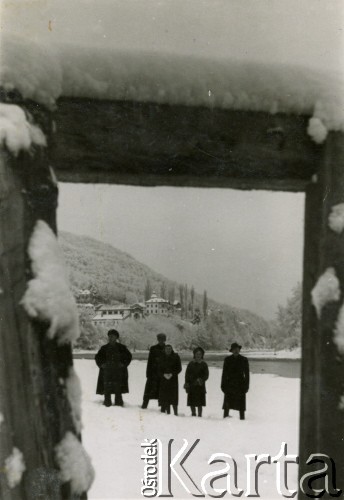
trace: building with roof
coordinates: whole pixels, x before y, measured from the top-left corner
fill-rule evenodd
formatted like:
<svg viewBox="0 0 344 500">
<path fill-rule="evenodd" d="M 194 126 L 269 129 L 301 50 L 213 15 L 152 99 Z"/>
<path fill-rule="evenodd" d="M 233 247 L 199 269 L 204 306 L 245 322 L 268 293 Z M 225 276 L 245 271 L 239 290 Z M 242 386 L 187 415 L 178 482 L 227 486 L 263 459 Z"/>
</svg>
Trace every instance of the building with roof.
<svg viewBox="0 0 344 500">
<path fill-rule="evenodd" d="M 113 326 L 117 326 L 127 319 L 131 318 L 136 319 L 143 319 L 145 312 L 145 304 L 136 303 L 131 305 L 126 304 L 110 305 L 102 305 L 96 309 L 96 313 L 92 319 L 92 323 L 95 325 L 101 325 L 109 327 Z"/>
<path fill-rule="evenodd" d="M 145 301 L 145 311 L 147 315 L 154 314 L 159 314 L 166 315 L 169 313 L 170 309 L 170 305 L 169 301 L 160 297 L 159 298 L 154 290 L 153 292 L 150 299 Z"/>
<path fill-rule="evenodd" d="M 80 289 L 76 292 L 75 296 L 77 303 L 90 303 L 93 297 L 91 291 L 87 289 Z"/>
</svg>

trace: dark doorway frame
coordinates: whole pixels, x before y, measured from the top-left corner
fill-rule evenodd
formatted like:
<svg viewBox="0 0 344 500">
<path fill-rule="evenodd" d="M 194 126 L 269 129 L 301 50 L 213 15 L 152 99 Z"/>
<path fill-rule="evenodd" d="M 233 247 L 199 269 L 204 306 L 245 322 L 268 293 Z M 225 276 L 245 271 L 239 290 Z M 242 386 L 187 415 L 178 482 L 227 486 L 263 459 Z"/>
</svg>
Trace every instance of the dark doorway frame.
<svg viewBox="0 0 344 500">
<path fill-rule="evenodd" d="M 306 192 L 303 300 L 302 365 L 300 431 L 300 477 L 310 469 L 306 462 L 311 453 L 324 453 L 333 459 L 336 465 L 338 486 L 344 488 L 344 413 L 339 404 L 344 392 L 343 354 L 339 352 L 334 337 L 337 322 L 344 295 L 344 233 L 335 233 L 327 223 L 333 206 L 344 202 L 344 142 L 342 133 L 331 132 L 323 146 L 315 145 L 307 135 L 308 116 L 259 113 L 132 102 L 97 101 L 86 99 L 61 99 L 54 115 L 35 103 L 23 100 L 18 94 L 2 92 L 4 101 L 21 107 L 44 132 L 48 140 L 48 147 L 20 153 L 15 157 L 6 150 L 0 151 L 0 276 L 1 280 L 0 309 L 1 328 L 0 405 L 4 418 L 0 434 L 0 460 L 2 464 L 15 445 L 23 451 L 28 465 L 22 482 L 13 490 L 8 487 L 3 473 L 0 477 L 0 496 L 5 500 L 30 498 L 38 470 L 55 470 L 54 448 L 68 430 L 78 435 L 71 417 L 70 406 L 60 382 L 73 364 L 71 346 L 61 346 L 43 336 L 49 325 L 28 318 L 20 303 L 28 282 L 32 275 L 27 250 L 30 237 L 37 220 L 44 220 L 56 232 L 56 209 L 58 201 L 58 187 L 54 177 L 63 182 L 104 183 L 159 186 L 212 187 Z M 334 269 L 339 282 L 340 300 L 326 303 L 319 318 L 312 303 L 311 292 L 320 277 L 328 267 Z M 75 498 L 67 482 L 61 488 L 61 498 Z M 309 498 L 306 493 L 300 492 L 299 498 Z"/>
</svg>

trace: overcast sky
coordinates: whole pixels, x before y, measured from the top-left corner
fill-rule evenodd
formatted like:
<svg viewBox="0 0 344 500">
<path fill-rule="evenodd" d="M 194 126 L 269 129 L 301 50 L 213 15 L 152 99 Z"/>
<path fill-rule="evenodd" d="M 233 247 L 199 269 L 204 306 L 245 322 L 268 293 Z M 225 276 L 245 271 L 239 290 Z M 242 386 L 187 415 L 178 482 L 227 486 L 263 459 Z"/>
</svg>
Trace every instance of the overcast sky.
<svg viewBox="0 0 344 500">
<path fill-rule="evenodd" d="M 272 193 L 265 191 L 238 191 L 226 189 L 203 189 L 162 187 L 152 188 L 107 185 L 60 184 L 60 204 L 58 212 L 59 229 L 93 237 L 129 253 L 135 258 L 171 279 L 194 286 L 201 294 L 205 288 L 209 296 L 219 301 L 251 310 L 267 318 L 273 318 L 278 304 L 283 304 L 294 286 L 302 277 L 303 227 L 304 194 L 282 193 Z"/>
<path fill-rule="evenodd" d="M 252 0 L 248 2 L 240 0 L 74 0 L 32 0 L 28 1 L 5 2 L 1 12 L 1 30 L 7 29 L 38 41 L 43 39 L 58 42 L 105 47 L 114 47 L 121 50 L 147 50 L 152 51 L 262 61 L 266 63 L 290 64 L 338 71 L 342 65 L 344 44 L 343 23 L 344 9 L 342 0 Z"/>
</svg>

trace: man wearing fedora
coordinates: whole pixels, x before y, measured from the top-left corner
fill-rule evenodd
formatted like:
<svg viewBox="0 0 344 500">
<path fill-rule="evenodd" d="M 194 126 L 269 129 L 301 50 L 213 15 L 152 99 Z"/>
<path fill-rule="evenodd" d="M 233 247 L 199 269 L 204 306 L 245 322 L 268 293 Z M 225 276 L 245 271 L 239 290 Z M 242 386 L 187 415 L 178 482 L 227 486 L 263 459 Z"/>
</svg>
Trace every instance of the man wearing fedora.
<svg viewBox="0 0 344 500">
<path fill-rule="evenodd" d="M 221 383 L 221 389 L 224 394 L 224 401 L 223 406 L 224 414 L 224 418 L 228 417 L 231 409 L 239 411 L 241 421 L 245 419 L 246 401 L 246 394 L 249 389 L 249 366 L 248 359 L 240 354 L 242 346 L 235 342 L 233 342 L 229 351 L 233 354 L 226 357 L 224 361 Z"/>
<path fill-rule="evenodd" d="M 96 393 L 104 395 L 104 405 L 109 408 L 112 404 L 111 395 L 115 393 L 115 406 L 123 406 L 123 402 L 122 393 L 129 393 L 128 380 L 128 367 L 132 359 L 132 355 L 125 345 L 119 343 L 119 332 L 113 328 L 108 331 L 108 343 L 102 346 L 94 358 L 99 369 L 99 374 L 97 384 Z"/>
</svg>

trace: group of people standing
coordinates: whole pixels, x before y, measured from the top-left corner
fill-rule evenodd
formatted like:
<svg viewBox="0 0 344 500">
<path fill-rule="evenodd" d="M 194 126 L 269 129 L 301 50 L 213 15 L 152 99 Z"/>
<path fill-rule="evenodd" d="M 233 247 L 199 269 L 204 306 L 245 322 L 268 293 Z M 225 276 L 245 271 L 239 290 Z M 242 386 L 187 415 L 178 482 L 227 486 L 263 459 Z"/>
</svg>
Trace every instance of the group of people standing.
<svg viewBox="0 0 344 500">
<path fill-rule="evenodd" d="M 178 376 L 182 370 L 180 357 L 166 341 L 165 333 L 158 333 L 157 338 L 157 344 L 150 348 L 146 371 L 146 381 L 141 409 L 147 409 L 150 400 L 157 400 L 162 412 L 170 415 L 172 406 L 174 415 L 178 415 L 179 390 Z M 108 332 L 109 343 L 100 348 L 95 358 L 97 364 L 100 368 L 96 393 L 104 395 L 104 406 L 112 406 L 111 394 L 115 395 L 114 405 L 123 406 L 122 393 L 129 393 L 128 382 L 128 367 L 132 358 L 130 351 L 123 344 L 119 343 L 119 333 L 113 329 Z M 223 418 L 228 417 L 231 409 L 239 411 L 241 421 L 245 419 L 246 401 L 246 394 L 249 389 L 249 366 L 247 358 L 240 354 L 241 346 L 235 342 L 231 346 L 230 351 L 232 355 L 226 357 L 224 361 L 221 382 L 221 389 L 224 394 L 223 409 Z M 185 374 L 184 388 L 187 394 L 187 404 L 190 408 L 192 416 L 202 417 L 202 410 L 206 405 L 206 382 L 210 376 L 208 366 L 204 359 L 205 350 L 201 347 L 196 347 L 193 351 L 193 360 L 188 363 Z"/>
</svg>

